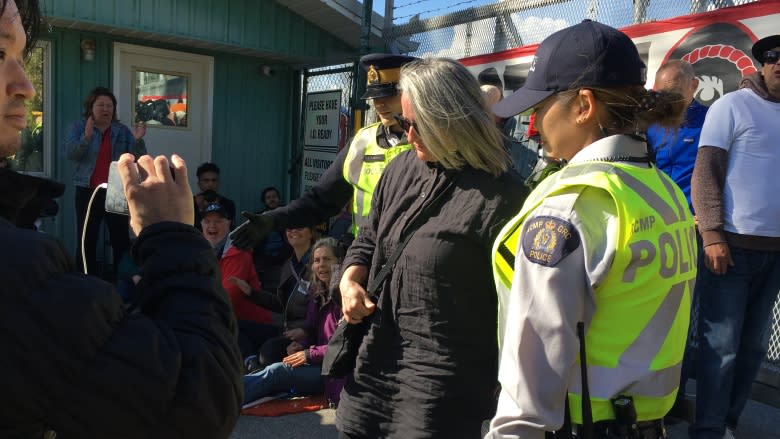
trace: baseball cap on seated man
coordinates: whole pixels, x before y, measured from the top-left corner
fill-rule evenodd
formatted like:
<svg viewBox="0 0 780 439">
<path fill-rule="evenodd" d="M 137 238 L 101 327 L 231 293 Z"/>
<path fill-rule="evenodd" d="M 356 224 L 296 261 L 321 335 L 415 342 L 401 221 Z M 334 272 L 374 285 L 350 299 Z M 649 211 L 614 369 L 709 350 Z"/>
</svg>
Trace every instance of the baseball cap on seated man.
<svg viewBox="0 0 780 439">
<path fill-rule="evenodd" d="M 494 114 L 506 118 L 529 110 L 548 97 L 556 93 L 580 87 L 613 87 L 635 85 L 644 85 L 646 81 L 646 66 L 640 57 L 636 47 L 629 37 L 615 28 L 590 20 L 585 20 L 579 24 L 557 31 L 542 41 L 537 50 L 524 85 L 514 93 L 501 100 L 492 107 Z"/>
<path fill-rule="evenodd" d="M 209 213 L 215 213 L 226 219 L 231 219 L 229 213 L 224 207 L 217 203 L 212 203 L 207 206 L 202 212 L 202 216 L 205 218 Z"/>
<path fill-rule="evenodd" d="M 361 67 L 367 71 L 367 84 L 365 93 L 361 97 L 361 99 L 371 99 L 394 96 L 398 94 L 397 85 L 400 78 L 400 67 L 419 58 L 404 55 L 382 54 L 370 54 L 363 56 L 360 60 Z"/>
</svg>

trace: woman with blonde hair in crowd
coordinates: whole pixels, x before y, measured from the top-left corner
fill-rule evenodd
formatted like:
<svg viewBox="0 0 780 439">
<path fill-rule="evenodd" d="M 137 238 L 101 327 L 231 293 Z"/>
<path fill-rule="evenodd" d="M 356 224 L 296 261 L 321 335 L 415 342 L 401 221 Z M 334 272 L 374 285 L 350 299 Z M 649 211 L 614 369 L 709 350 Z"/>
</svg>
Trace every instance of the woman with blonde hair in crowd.
<svg viewBox="0 0 780 439">
<path fill-rule="evenodd" d="M 376 190 L 368 225 L 361 228 L 346 257 L 341 285 L 344 315 L 349 324 L 370 318 L 371 326 L 361 345 L 354 373 L 348 378 L 337 415 L 337 425 L 342 438 L 479 437 L 482 421 L 493 414 L 497 367 L 496 298 L 490 266 L 490 246 L 502 226 L 521 205 L 526 193 L 521 180 L 510 171 L 511 161 L 502 144 L 502 136 L 484 102 L 477 81 L 462 65 L 450 59 L 423 59 L 402 66 L 400 80 L 402 115 L 396 116 L 414 149 L 398 156 L 388 165 Z M 368 298 L 365 288 L 405 239 L 410 238 L 379 290 L 376 305 Z"/>
</svg>

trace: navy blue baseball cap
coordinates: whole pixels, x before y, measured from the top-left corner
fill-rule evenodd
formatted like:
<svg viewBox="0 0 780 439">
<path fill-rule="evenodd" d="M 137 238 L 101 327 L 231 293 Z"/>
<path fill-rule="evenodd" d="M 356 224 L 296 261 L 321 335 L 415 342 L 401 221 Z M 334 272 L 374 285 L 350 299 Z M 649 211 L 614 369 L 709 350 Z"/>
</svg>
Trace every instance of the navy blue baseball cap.
<svg viewBox="0 0 780 439">
<path fill-rule="evenodd" d="M 360 60 L 360 64 L 367 72 L 367 84 L 365 93 L 361 97 L 361 99 L 371 99 L 398 95 L 397 84 L 400 78 L 400 67 L 419 58 L 404 55 L 384 54 L 369 54 L 364 56 Z"/>
<path fill-rule="evenodd" d="M 629 37 L 615 28 L 590 20 L 585 20 L 579 24 L 557 31 L 542 41 L 538 48 L 531 65 L 528 77 L 522 87 L 493 106 L 492 110 L 495 115 L 506 118 L 529 110 L 548 97 L 556 93 L 579 87 L 609 87 L 633 85 L 644 85 L 646 81 L 646 67 L 639 55 L 637 48 Z"/>
<path fill-rule="evenodd" d="M 215 213 L 226 219 L 230 219 L 230 215 L 224 207 L 217 203 L 210 204 L 203 210 L 202 215 L 204 218 L 208 214 Z"/>
</svg>

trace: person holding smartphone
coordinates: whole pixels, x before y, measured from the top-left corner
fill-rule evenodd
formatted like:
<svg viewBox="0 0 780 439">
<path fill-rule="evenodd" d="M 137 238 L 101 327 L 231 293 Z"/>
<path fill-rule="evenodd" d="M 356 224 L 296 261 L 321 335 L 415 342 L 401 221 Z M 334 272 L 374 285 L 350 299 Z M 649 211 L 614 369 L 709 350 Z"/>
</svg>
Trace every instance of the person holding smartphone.
<svg viewBox="0 0 780 439">
<path fill-rule="evenodd" d="M 82 251 L 85 253 L 88 273 L 97 275 L 96 248 L 101 222 L 105 221 L 108 227 L 114 263 L 118 264 L 122 254 L 129 248 L 128 217 L 105 211 L 102 207 L 105 202 L 106 190 L 97 188 L 103 183 L 107 183 L 110 163 L 117 160 L 122 153 L 131 153 L 137 158 L 147 153 L 143 138 L 146 132 L 145 124 L 136 124 L 132 130 L 118 121 L 116 109 L 117 101 L 112 91 L 104 87 L 95 87 L 85 99 L 83 119 L 72 125 L 64 143 L 66 157 L 76 163 L 72 181 L 76 188 L 75 199 L 78 233 L 80 239 L 83 235 L 84 249 L 77 245 L 76 260 L 82 260 Z M 90 214 L 87 220 L 87 210 L 90 198 L 95 190 L 97 191 Z"/>
<path fill-rule="evenodd" d="M 30 229 L 41 205 L 64 192 L 63 184 L 0 168 L 0 278 L 0 345 L 4 350 L 0 364 L 0 388 L 8 402 L 0 411 L 0 438 L 156 438 L 227 439 L 238 419 L 243 390 L 235 321 L 227 295 L 219 285 L 217 260 L 209 244 L 193 226 L 192 196 L 183 159 L 173 155 L 173 175 L 167 158 L 143 156 L 136 160 L 133 154 L 122 154 L 117 167 L 128 199 L 130 224 L 138 238 L 133 247 L 134 259 L 142 266 L 137 303 L 129 312 L 111 284 L 82 273 L 57 239 Z M 0 158 L 12 156 L 20 150 L 20 131 L 26 127 L 25 105 L 36 93 L 24 70 L 24 59 L 34 45 L 41 16 L 37 0 L 0 0 L 0 46 L 4 54 L 0 64 Z"/>
</svg>

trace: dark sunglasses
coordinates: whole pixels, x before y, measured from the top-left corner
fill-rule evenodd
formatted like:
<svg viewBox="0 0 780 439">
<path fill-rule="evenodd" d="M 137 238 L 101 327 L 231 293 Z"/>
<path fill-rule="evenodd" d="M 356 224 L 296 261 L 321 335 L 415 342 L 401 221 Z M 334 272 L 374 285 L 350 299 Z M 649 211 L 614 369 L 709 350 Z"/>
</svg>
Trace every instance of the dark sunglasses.
<svg viewBox="0 0 780 439">
<path fill-rule="evenodd" d="M 766 64 L 773 64 L 777 63 L 778 59 L 780 59 L 780 51 L 776 50 L 768 50 L 764 53 L 763 58 L 763 63 Z"/>
<path fill-rule="evenodd" d="M 395 115 L 394 117 L 396 121 L 403 131 L 408 134 L 413 127 L 419 136 L 420 133 L 419 129 L 416 123 L 407 119 L 401 115 Z"/>
</svg>

